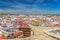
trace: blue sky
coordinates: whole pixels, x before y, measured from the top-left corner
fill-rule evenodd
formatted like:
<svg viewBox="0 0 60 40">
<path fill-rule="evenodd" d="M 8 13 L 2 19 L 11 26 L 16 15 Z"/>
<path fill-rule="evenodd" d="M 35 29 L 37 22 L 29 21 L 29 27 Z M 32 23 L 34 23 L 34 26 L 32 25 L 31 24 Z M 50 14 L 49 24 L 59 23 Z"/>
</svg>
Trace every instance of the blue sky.
<svg viewBox="0 0 60 40">
<path fill-rule="evenodd" d="M 0 13 L 18 13 L 23 14 L 21 13 L 26 14 L 31 14 L 29 13 L 34 14 L 41 14 L 39 13 L 44 14 L 60 14 L 60 0 L 0 0 Z"/>
</svg>

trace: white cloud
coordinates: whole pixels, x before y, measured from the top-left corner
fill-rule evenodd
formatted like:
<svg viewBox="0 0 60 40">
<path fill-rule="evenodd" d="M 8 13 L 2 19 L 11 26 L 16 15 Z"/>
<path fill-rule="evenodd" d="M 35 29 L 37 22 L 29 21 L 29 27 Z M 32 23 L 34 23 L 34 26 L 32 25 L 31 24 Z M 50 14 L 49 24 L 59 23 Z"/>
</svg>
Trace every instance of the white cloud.
<svg viewBox="0 0 60 40">
<path fill-rule="evenodd" d="M 27 7 L 23 4 L 17 4 L 19 5 L 14 5 L 10 7 L 17 8 L 21 9 L 19 8 L 25 8 Z"/>
<path fill-rule="evenodd" d="M 21 9 L 23 10 L 17 9 L 0 9 L 0 13 L 10 13 L 17 14 L 15 13 L 22 14 L 41 14 L 39 13 L 44 14 L 55 14 L 53 13 L 58 14 L 60 13 L 60 11 L 52 11 L 54 10 L 50 11 L 48 10 L 44 10 L 32 9 L 23 9 L 25 10 Z"/>
</svg>

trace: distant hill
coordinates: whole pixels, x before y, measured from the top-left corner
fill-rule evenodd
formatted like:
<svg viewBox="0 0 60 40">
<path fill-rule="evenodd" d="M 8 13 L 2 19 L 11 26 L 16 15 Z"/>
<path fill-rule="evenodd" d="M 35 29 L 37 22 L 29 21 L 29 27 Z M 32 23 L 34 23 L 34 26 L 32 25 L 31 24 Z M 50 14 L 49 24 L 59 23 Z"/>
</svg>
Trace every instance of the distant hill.
<svg viewBox="0 0 60 40">
<path fill-rule="evenodd" d="M 18 15 L 20 14 L 9 13 L 0 13 L 0 15 Z"/>
<path fill-rule="evenodd" d="M 50 15 L 51 16 L 56 16 L 54 15 L 59 16 L 60 16 L 60 14 L 34 14 L 30 13 L 32 14 L 21 14 L 24 15 L 42 15 L 46 16 Z M 10 13 L 0 13 L 0 15 L 21 15 L 17 13 L 18 14 Z"/>
</svg>

